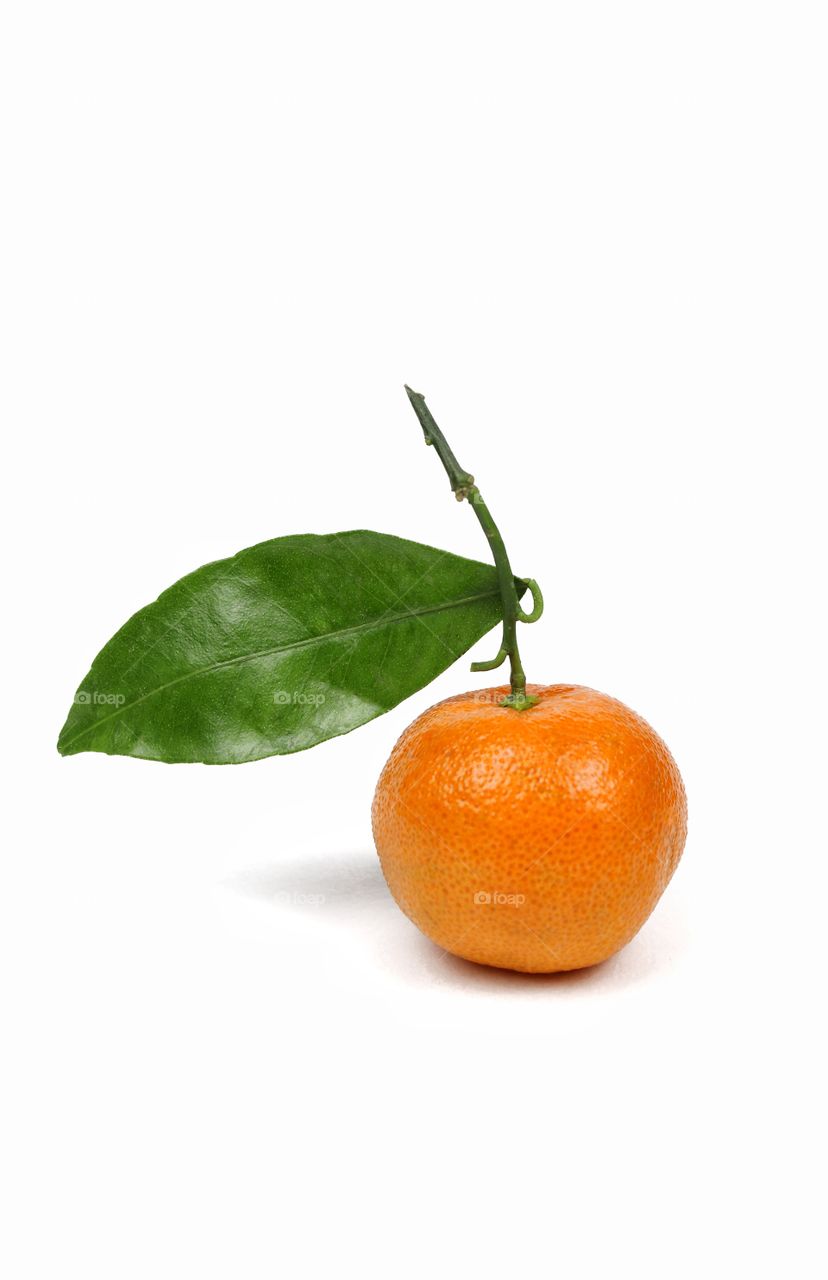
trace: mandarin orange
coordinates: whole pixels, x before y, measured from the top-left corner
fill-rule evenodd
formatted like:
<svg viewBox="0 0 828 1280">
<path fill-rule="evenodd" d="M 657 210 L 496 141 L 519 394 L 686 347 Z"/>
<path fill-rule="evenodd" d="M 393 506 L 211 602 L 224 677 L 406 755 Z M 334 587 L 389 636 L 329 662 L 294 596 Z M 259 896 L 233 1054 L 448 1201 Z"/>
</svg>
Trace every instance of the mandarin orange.
<svg viewBox="0 0 828 1280">
<path fill-rule="evenodd" d="M 644 720 L 616 699 L 578 685 L 529 686 L 538 703 L 523 712 L 499 705 L 509 686 L 474 691 L 452 697 L 427 710 L 401 735 L 379 779 L 372 810 L 374 836 L 386 881 L 400 908 L 430 938 L 447 952 L 486 965 L 534 973 L 576 969 L 602 962 L 630 941 L 647 919 L 676 869 L 686 837 L 686 798 L 681 776 L 665 744 Z"/>
</svg>

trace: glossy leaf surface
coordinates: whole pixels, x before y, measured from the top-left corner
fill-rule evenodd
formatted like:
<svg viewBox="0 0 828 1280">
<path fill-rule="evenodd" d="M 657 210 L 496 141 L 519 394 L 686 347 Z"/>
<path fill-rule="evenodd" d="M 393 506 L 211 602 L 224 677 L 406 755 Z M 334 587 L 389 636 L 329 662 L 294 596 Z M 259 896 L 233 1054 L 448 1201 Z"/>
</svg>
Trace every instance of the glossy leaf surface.
<svg viewBox="0 0 828 1280">
<path fill-rule="evenodd" d="M 495 568 L 417 543 L 368 530 L 337 534 L 292 536 L 268 541 L 188 574 L 129 620 L 101 651 L 78 691 L 57 745 L 63 755 L 94 751 L 174 762 L 238 763 L 301 750 L 365 724 L 429 683 L 500 620 L 502 613 Z"/>
</svg>

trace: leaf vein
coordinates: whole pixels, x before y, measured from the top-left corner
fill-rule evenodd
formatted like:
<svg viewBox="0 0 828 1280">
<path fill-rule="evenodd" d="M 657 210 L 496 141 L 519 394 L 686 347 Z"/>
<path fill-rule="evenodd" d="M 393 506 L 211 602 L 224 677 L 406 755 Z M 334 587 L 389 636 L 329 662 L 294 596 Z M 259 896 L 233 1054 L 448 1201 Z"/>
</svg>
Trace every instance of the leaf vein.
<svg viewBox="0 0 828 1280">
<path fill-rule="evenodd" d="M 444 612 L 483 600 L 500 598 L 496 587 L 493 591 L 484 592 L 452 601 L 406 610 L 397 614 L 384 614 L 380 618 L 320 635 L 307 637 L 268 649 L 240 655 L 192 671 L 188 671 L 124 704 L 86 726 L 61 744 L 64 749 L 69 747 L 107 722 L 124 714 L 145 701 L 182 682 L 237 665 L 267 657 L 327 643 L 338 638 L 365 633 L 412 618 L 421 620 L 422 615 Z"/>
</svg>

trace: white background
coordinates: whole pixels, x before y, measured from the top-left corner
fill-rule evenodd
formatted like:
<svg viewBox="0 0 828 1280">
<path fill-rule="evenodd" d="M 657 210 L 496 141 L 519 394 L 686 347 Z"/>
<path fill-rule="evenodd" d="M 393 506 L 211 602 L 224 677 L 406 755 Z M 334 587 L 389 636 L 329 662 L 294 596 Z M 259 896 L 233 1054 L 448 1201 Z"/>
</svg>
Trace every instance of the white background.
<svg viewBox="0 0 828 1280">
<path fill-rule="evenodd" d="M 822 523 L 826 418 L 826 18 L 820 3 L 432 4 L 12 3 L 0 39 L 5 570 L 4 821 L 2 886 L 4 1273 L 14 1280 L 340 1275 L 636 1277 L 824 1275 L 817 1219 L 824 1161 L 825 738 Z M 401 728 L 441 696 L 487 682 L 462 663 L 387 717 L 307 753 L 224 770 L 55 753 L 57 731 L 95 652 L 132 612 L 189 569 L 274 535 L 370 526 L 484 559 L 486 547 L 468 507 L 456 505 L 401 390 L 404 379 L 423 392 L 505 531 L 516 571 L 542 582 L 547 615 L 521 636 L 529 679 L 588 683 L 630 703 L 666 738 L 687 780 L 691 832 L 683 864 L 650 923 L 617 959 L 582 975 L 538 979 L 490 972 L 439 955 L 389 900 L 372 849 L 368 812 L 376 777 Z"/>
</svg>

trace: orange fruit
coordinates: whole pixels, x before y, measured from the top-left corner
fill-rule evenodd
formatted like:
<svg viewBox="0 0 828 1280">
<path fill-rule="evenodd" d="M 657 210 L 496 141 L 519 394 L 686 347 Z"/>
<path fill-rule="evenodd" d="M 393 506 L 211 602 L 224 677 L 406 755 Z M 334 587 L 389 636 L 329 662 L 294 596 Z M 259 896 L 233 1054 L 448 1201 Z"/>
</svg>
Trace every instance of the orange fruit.
<svg viewBox="0 0 828 1280">
<path fill-rule="evenodd" d="M 509 686 L 463 693 L 426 710 L 400 737 L 380 777 L 372 809 L 374 836 L 385 879 L 400 908 L 425 934 L 447 952 L 486 965 L 529 972 L 571 970 L 602 962 L 630 941 L 649 916 L 673 874 L 685 845 L 686 801 L 681 775 L 665 744 L 643 719 L 614 698 L 582 686 L 529 686 L 539 702 L 520 712 L 499 705 Z"/>
</svg>

